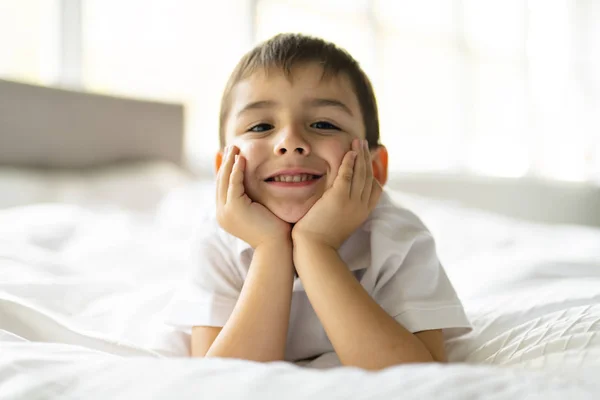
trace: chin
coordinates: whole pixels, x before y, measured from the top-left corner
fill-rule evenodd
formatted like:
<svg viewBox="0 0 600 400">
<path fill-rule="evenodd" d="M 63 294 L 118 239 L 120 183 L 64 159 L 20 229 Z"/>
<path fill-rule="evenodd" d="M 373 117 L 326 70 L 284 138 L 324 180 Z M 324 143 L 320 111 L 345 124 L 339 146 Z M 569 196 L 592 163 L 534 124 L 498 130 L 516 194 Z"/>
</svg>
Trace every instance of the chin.
<svg viewBox="0 0 600 400">
<path fill-rule="evenodd" d="M 284 221 L 293 224 L 297 223 L 309 210 L 312 207 L 305 205 L 299 206 L 283 207 L 279 206 L 269 207 L 270 211 L 279 218 Z"/>
</svg>

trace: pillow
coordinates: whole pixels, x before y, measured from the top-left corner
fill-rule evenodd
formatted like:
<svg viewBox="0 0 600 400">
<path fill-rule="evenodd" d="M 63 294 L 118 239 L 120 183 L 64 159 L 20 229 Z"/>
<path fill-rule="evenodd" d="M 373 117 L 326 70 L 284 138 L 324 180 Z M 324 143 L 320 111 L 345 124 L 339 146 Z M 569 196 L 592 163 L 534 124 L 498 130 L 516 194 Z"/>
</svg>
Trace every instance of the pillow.
<svg viewBox="0 0 600 400">
<path fill-rule="evenodd" d="M 0 167 L 0 208 L 4 208 L 43 203 L 61 203 L 78 205 L 88 208 L 119 208 L 142 213 L 154 213 L 161 201 L 169 192 L 190 182 L 192 177 L 181 168 L 169 162 L 131 162 L 81 170 L 48 170 L 28 168 Z"/>
</svg>

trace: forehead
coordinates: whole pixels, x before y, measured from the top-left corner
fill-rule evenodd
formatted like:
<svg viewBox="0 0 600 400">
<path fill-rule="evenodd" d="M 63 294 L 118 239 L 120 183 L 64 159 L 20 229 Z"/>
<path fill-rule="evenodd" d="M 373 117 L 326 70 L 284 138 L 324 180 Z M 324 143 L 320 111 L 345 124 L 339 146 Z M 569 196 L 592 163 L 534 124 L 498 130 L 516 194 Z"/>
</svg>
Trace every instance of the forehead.
<svg viewBox="0 0 600 400">
<path fill-rule="evenodd" d="M 231 110 L 233 114 L 248 103 L 267 99 L 287 103 L 292 103 L 303 99 L 316 97 L 334 99 L 342 102 L 352 110 L 354 115 L 360 115 L 360 107 L 352 84 L 346 73 L 324 73 L 323 67 L 315 63 L 293 66 L 289 74 L 286 74 L 282 68 L 274 67 L 267 69 L 260 68 L 236 84 L 232 91 L 231 102 Z"/>
</svg>

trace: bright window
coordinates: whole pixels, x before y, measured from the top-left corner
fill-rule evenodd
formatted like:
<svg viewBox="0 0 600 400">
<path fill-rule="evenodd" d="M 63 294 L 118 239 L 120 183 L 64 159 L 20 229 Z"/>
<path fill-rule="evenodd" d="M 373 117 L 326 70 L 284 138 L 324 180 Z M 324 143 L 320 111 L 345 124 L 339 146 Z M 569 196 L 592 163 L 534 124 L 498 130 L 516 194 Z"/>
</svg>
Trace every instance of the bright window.
<svg viewBox="0 0 600 400">
<path fill-rule="evenodd" d="M 80 58 L 78 75 L 84 89 L 96 92 L 184 103 L 186 107 L 187 153 L 195 165 L 211 170 L 217 143 L 218 112 L 222 89 L 238 58 L 256 43 L 280 32 L 303 32 L 334 41 L 356 57 L 374 83 L 380 109 L 382 142 L 389 148 L 391 174 L 419 171 L 463 172 L 484 175 L 518 177 L 527 175 L 550 179 L 600 182 L 600 2 L 563 0 L 235 0 L 202 2 L 195 0 L 50 0 L 0 0 L 0 77 L 44 84 L 65 84 L 71 60 Z M 61 29 L 72 15 L 64 9 L 80 3 L 80 32 Z M 65 35 L 80 35 L 81 53 L 65 57 Z"/>
<path fill-rule="evenodd" d="M 58 13 L 58 0 L 0 0 L 0 78 L 10 79 L 39 84 L 52 84 L 57 77 L 59 58 L 58 26 L 59 22 Z"/>
</svg>

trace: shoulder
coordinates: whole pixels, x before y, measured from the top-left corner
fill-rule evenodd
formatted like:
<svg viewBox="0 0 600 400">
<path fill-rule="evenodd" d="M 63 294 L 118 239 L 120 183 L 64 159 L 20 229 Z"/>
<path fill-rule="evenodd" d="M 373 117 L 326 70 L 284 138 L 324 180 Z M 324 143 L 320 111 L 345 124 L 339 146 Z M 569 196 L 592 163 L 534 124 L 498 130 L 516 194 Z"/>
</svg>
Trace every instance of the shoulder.
<svg viewBox="0 0 600 400">
<path fill-rule="evenodd" d="M 213 214 L 205 217 L 198 225 L 191 239 L 190 247 L 192 264 L 193 269 L 207 273 L 211 270 L 226 270 L 237 275 L 243 275 L 244 266 L 240 264 L 242 257 L 249 248 L 248 245 L 239 239 L 223 230 Z"/>
<path fill-rule="evenodd" d="M 210 214 L 203 217 L 201 221 L 197 224 L 192 237 L 193 247 L 198 248 L 203 248 L 207 247 L 234 254 L 237 252 L 242 252 L 248 245 L 236 237 L 222 229 L 217 220 L 216 215 Z"/>
<path fill-rule="evenodd" d="M 431 233 L 419 217 L 409 209 L 394 201 L 392 199 L 388 192 L 384 191 L 378 204 L 362 228 L 368 232 L 379 240 L 384 240 L 388 239 L 396 244 L 407 242 L 412 242 L 417 239 L 432 238 Z"/>
<path fill-rule="evenodd" d="M 409 209 L 393 201 L 388 193 L 384 191 L 378 205 L 364 225 L 363 230 L 370 255 L 370 273 L 375 275 L 378 279 L 384 275 L 388 277 L 400 271 L 406 274 L 421 273 L 427 270 L 437 270 L 440 266 L 434 239 L 430 231 L 416 214 Z"/>
</svg>

